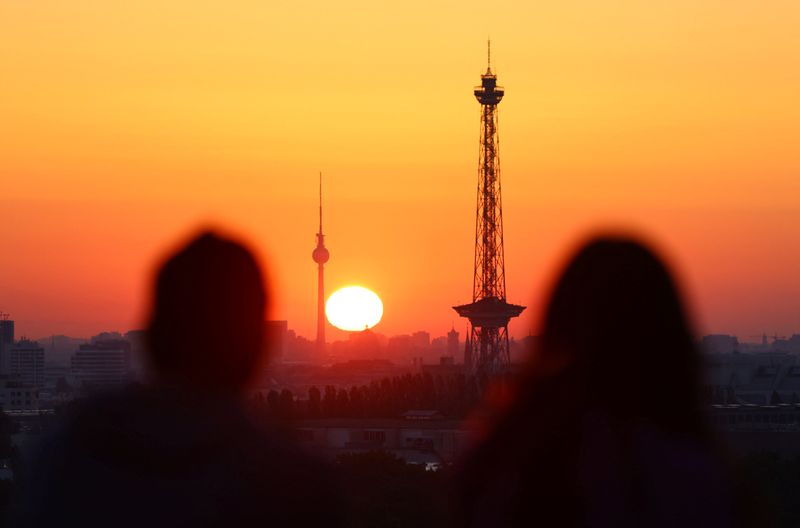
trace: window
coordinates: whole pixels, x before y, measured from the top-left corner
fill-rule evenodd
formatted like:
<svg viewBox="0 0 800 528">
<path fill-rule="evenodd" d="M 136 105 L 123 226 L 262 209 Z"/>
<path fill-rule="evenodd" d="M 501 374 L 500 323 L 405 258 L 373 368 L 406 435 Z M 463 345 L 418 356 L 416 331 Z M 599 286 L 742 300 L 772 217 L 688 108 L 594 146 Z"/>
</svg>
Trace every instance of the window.
<svg viewBox="0 0 800 528">
<path fill-rule="evenodd" d="M 414 449 L 423 450 L 432 450 L 434 447 L 434 442 L 432 438 L 407 438 L 406 442 L 410 448 Z"/>
<path fill-rule="evenodd" d="M 379 430 L 381 431 L 364 431 L 364 437 L 365 441 L 372 442 L 378 442 L 383 443 L 386 439 L 386 435 L 385 431 Z"/>
</svg>

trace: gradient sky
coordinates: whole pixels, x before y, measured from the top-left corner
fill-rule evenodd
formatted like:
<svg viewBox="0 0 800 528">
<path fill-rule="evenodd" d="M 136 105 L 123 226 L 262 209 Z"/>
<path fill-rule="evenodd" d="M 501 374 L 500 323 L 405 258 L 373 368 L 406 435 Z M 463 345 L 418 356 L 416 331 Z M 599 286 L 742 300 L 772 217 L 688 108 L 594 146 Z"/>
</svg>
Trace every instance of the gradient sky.
<svg viewBox="0 0 800 528">
<path fill-rule="evenodd" d="M 275 296 L 273 315 L 308 337 L 314 334 L 316 272 L 310 255 L 315 243 L 317 171 L 325 172 L 329 289 L 353 283 L 373 288 L 384 299 L 385 317 L 376 330 L 390 335 L 428 328 L 435 336 L 465 325 L 449 307 L 470 300 L 480 107 L 470 93 L 485 68 L 485 38 L 493 38 L 493 62 L 507 94 L 499 109 L 509 301 L 531 306 L 510 329 L 518 337 L 535 330 L 548 283 L 576 240 L 596 227 L 622 226 L 647 235 L 667 254 L 681 277 L 700 332 L 754 334 L 800 332 L 800 8 L 798 2 L 717 0 L 528 2 L 220 1 L 3 0 L 0 4 L 0 311 L 11 312 L 20 333 L 35 337 L 56 333 L 80 335 L 139 327 L 145 313 L 152 266 L 167 249 L 202 223 L 218 224 L 248 239 L 266 262 Z"/>
</svg>

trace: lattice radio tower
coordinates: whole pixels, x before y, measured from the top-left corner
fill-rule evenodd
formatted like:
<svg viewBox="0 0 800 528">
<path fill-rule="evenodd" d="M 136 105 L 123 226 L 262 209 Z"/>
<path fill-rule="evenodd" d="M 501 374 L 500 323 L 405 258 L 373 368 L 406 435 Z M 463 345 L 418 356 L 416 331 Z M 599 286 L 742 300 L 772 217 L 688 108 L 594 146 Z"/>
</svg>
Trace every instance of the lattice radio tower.
<svg viewBox="0 0 800 528">
<path fill-rule="evenodd" d="M 504 89 L 497 85 L 497 76 L 491 70 L 490 41 L 488 47 L 488 65 L 486 73 L 481 76 L 481 86 L 474 88 L 474 94 L 481 106 L 481 123 L 476 218 L 474 270 L 472 303 L 453 307 L 461 317 L 469 318 L 471 328 L 465 349 L 465 368 L 468 375 L 483 381 L 492 376 L 504 372 L 510 364 L 508 326 L 510 318 L 519 316 L 526 307 L 507 303 L 506 296 L 499 152 L 498 119 L 497 107 L 504 95 Z"/>
</svg>

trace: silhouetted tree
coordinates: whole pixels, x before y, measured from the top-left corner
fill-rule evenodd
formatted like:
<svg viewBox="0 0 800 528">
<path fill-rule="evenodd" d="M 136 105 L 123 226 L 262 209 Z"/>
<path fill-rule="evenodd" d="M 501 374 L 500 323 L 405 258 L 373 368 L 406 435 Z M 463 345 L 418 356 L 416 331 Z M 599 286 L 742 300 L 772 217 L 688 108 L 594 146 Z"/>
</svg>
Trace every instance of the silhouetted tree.
<svg viewBox="0 0 800 528">
<path fill-rule="evenodd" d="M 325 388 L 324 396 L 322 402 L 322 412 L 325 417 L 332 417 L 336 416 L 336 387 L 328 385 Z"/>
<path fill-rule="evenodd" d="M 320 417 L 321 413 L 321 395 L 320 391 L 316 386 L 312 386 L 309 390 L 309 394 L 308 411 L 309 417 L 314 418 Z"/>
<path fill-rule="evenodd" d="M 279 407 L 279 417 L 283 419 L 288 420 L 292 419 L 294 414 L 294 397 L 291 391 L 287 389 L 283 389 L 280 394 Z"/>
<path fill-rule="evenodd" d="M 337 416 L 346 417 L 350 416 L 350 404 L 348 393 L 346 389 L 339 389 L 336 398 L 336 410 Z"/>
<path fill-rule="evenodd" d="M 358 386 L 352 386 L 349 392 L 350 412 L 350 416 L 355 417 L 363 417 L 363 403 L 362 394 Z"/>
<path fill-rule="evenodd" d="M 794 528 L 800 525 L 800 457 L 790 458 L 783 457 L 772 451 L 761 451 L 744 456 L 739 462 L 747 481 L 754 492 L 747 496 L 747 500 L 758 513 L 769 512 L 770 517 L 761 525 L 785 528 Z"/>
<path fill-rule="evenodd" d="M 249 403 L 250 405 L 250 409 L 255 417 L 260 419 L 264 419 L 269 415 L 269 411 L 266 402 L 264 398 L 263 392 L 259 391 L 252 397 Z"/>
<path fill-rule="evenodd" d="M 473 382 L 467 383 L 463 374 L 450 376 L 432 375 L 426 374 L 406 374 L 380 380 L 374 380 L 367 385 L 343 387 L 326 386 L 324 396 L 320 398 L 319 390 L 313 387 L 309 390 L 309 400 L 305 417 L 351 417 L 384 418 L 396 417 L 403 412 L 414 409 L 424 409 L 437 410 L 445 416 L 456 418 L 464 418 L 478 402 L 479 392 Z"/>
<path fill-rule="evenodd" d="M 267 402 L 269 410 L 271 416 L 275 417 L 279 416 L 280 410 L 280 394 L 274 389 L 269 391 L 267 398 Z"/>
<path fill-rule="evenodd" d="M 420 527 L 439 527 L 448 525 L 444 480 L 445 476 L 439 471 L 426 471 L 424 466 L 409 464 L 391 453 L 376 451 L 375 452 L 344 454 L 337 457 L 337 464 L 342 471 L 345 485 L 349 491 L 351 515 L 350 524 L 355 528 L 366 527 L 375 528 L 409 526 Z"/>
</svg>

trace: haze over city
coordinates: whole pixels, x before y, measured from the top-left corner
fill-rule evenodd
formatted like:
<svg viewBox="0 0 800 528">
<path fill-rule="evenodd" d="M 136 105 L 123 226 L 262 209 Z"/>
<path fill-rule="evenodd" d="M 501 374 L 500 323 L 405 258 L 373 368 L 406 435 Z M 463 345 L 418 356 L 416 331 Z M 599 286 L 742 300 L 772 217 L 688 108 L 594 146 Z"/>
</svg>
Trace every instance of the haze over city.
<svg viewBox="0 0 800 528">
<path fill-rule="evenodd" d="M 507 90 L 500 113 L 508 301 L 530 307 L 509 328 L 516 338 L 534 332 L 548 283 L 577 239 L 598 225 L 619 225 L 640 232 L 657 244 L 675 265 L 701 333 L 790 334 L 800 331 L 800 246 L 797 241 L 800 156 L 795 142 L 800 132 L 800 59 L 797 36 L 798 6 L 792 2 L 748 3 L 696 2 L 542 5 L 468 2 L 390 6 L 366 2 L 248 3 L 246 10 L 215 3 L 10 2 L 0 7 L 0 97 L 1 221 L 0 310 L 12 313 L 20 336 L 87 335 L 142 327 L 152 271 L 166 251 L 200 224 L 214 223 L 244 236 L 263 258 L 274 297 L 270 318 L 286 320 L 300 335 L 314 336 L 316 276 L 309 254 L 315 242 L 317 171 L 326 174 L 327 291 L 349 284 L 365 285 L 380 294 L 386 311 L 376 330 L 389 336 L 424 329 L 436 336 L 463 325 L 450 306 L 469 301 L 473 259 L 478 109 L 469 90 L 485 67 L 485 37 L 493 38 L 493 64 Z"/>
</svg>

